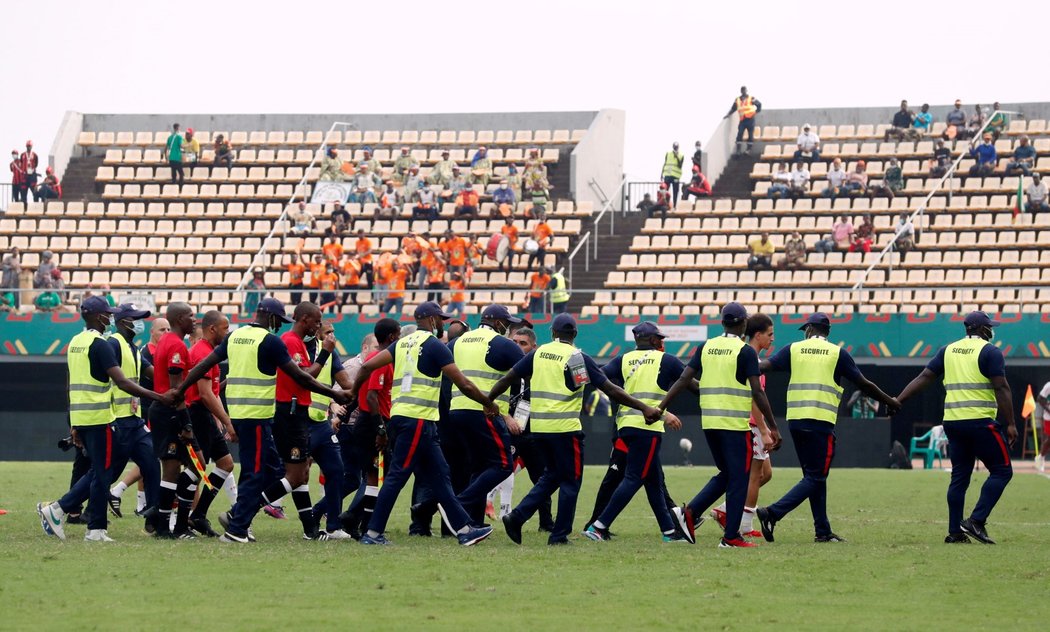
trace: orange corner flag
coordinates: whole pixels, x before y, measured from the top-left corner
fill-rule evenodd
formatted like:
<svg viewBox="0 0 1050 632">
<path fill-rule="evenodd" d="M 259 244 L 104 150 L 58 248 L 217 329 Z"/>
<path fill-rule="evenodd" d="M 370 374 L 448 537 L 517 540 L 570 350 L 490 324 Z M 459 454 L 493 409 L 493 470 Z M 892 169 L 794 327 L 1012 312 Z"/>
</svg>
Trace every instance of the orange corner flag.
<svg viewBox="0 0 1050 632">
<path fill-rule="evenodd" d="M 1034 411 L 1036 407 L 1031 385 L 1028 385 L 1026 391 L 1025 397 L 1021 413 L 1022 419 L 1027 419 Z"/>
</svg>

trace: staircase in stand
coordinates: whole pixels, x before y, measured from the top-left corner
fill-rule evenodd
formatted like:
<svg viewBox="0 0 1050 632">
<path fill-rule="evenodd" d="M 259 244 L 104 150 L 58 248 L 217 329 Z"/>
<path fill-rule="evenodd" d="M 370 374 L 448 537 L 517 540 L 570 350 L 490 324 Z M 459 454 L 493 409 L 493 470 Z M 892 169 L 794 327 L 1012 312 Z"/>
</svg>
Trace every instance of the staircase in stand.
<svg viewBox="0 0 1050 632">
<path fill-rule="evenodd" d="M 615 270 L 619 263 L 621 255 L 628 253 L 634 236 L 640 234 L 645 221 L 645 216 L 637 211 L 624 214 L 617 212 L 615 220 L 615 234 L 609 235 L 609 216 L 604 217 L 598 229 L 599 234 L 598 241 L 598 257 L 590 262 L 589 271 L 584 269 L 584 252 L 578 253 L 573 265 L 573 276 L 570 289 L 576 288 L 592 290 L 599 290 L 605 287 L 609 271 Z M 574 293 L 570 299 L 568 308 L 571 313 L 578 314 L 583 306 L 590 305 L 594 298 L 592 293 Z M 593 253 L 595 233 L 593 226 L 584 226 L 583 231 L 591 230 L 591 238 L 585 246 Z"/>
<path fill-rule="evenodd" d="M 62 178 L 63 196 L 65 201 L 97 202 L 102 200 L 101 192 L 96 189 L 95 180 L 98 168 L 103 164 L 103 157 L 99 156 L 90 157 L 75 157 L 71 159 Z"/>
</svg>

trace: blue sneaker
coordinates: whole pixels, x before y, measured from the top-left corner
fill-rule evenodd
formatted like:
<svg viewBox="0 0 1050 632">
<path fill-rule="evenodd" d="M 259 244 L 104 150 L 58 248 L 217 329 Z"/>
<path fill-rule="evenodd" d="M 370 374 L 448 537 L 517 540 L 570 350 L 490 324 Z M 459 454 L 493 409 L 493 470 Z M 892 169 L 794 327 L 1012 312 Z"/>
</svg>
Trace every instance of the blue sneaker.
<svg viewBox="0 0 1050 632">
<path fill-rule="evenodd" d="M 364 533 L 359 540 L 360 544 L 367 545 L 391 545 L 394 543 L 391 542 L 382 534 L 372 537 Z"/>
<path fill-rule="evenodd" d="M 493 531 L 493 526 L 484 526 L 477 528 L 472 528 L 465 533 L 458 535 L 459 544 L 465 546 L 471 546 L 489 537 Z"/>
<path fill-rule="evenodd" d="M 608 541 L 609 539 L 608 530 L 604 528 L 599 528 L 592 524 L 591 523 L 582 533 L 583 536 L 593 541 Z"/>
<path fill-rule="evenodd" d="M 44 532 L 48 535 L 57 537 L 62 540 L 65 540 L 63 518 L 59 518 L 55 516 L 50 504 L 46 504 L 42 502 L 37 504 L 37 509 Z"/>
</svg>

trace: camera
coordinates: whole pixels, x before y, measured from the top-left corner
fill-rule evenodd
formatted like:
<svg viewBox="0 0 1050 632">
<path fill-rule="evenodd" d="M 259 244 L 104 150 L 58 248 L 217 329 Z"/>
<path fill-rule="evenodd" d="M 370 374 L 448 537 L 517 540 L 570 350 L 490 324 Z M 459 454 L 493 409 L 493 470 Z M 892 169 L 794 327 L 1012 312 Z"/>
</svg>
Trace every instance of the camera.
<svg viewBox="0 0 1050 632">
<path fill-rule="evenodd" d="M 57 447 L 65 452 L 70 450 L 75 445 L 73 440 L 72 435 L 70 435 L 57 441 Z"/>
</svg>

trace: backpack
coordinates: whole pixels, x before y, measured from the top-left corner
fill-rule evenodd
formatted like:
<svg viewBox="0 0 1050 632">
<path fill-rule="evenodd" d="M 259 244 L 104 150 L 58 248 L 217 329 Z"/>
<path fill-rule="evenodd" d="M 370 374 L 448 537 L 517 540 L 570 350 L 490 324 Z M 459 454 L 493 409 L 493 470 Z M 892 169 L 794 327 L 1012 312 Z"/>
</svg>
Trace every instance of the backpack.
<svg viewBox="0 0 1050 632">
<path fill-rule="evenodd" d="M 908 452 L 900 442 L 895 440 L 892 445 L 889 455 L 889 460 L 888 469 L 912 469 L 912 465 L 908 456 Z"/>
</svg>

